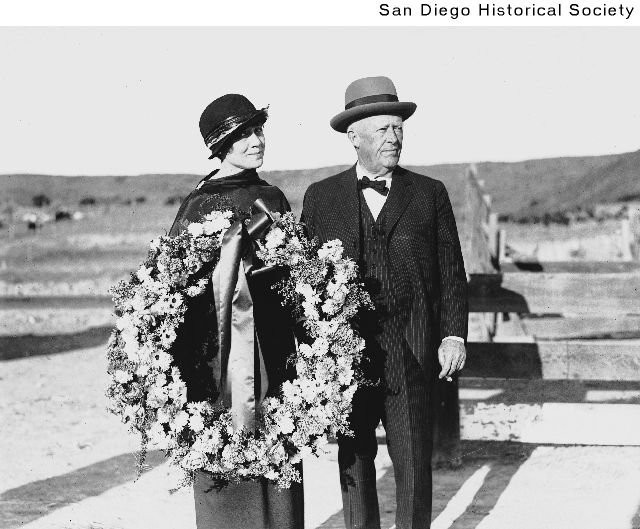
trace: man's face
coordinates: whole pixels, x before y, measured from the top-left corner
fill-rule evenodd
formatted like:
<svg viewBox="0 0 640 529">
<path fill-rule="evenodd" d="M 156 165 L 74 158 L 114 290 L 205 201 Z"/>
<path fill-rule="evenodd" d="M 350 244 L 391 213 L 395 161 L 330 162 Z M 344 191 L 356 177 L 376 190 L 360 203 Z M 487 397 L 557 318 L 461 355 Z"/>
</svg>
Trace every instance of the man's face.
<svg viewBox="0 0 640 529">
<path fill-rule="evenodd" d="M 379 173 L 385 173 L 395 168 L 399 161 L 402 146 L 403 134 L 403 121 L 401 117 L 389 115 L 379 115 L 362 119 L 352 125 L 348 133 L 349 138 L 357 151 L 359 161 L 366 169 L 374 174 Z"/>
</svg>

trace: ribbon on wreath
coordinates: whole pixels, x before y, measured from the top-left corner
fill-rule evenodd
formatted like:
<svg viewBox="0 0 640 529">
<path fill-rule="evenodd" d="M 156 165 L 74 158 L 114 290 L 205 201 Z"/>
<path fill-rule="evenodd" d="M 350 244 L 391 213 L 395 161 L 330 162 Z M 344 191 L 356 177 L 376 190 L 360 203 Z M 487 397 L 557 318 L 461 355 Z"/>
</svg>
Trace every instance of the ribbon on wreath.
<svg viewBox="0 0 640 529">
<path fill-rule="evenodd" d="M 258 210 L 247 222 L 237 221 L 228 229 L 223 238 L 219 261 L 213 272 L 212 281 L 218 327 L 218 340 L 219 346 L 218 361 L 213 364 L 214 378 L 220 393 L 220 398 L 226 408 L 231 409 L 234 429 L 244 428 L 254 431 L 256 424 L 256 415 L 260 404 L 265 398 L 268 387 L 268 379 L 263 356 L 255 327 L 253 313 L 253 302 L 249 289 L 247 278 L 254 272 L 255 242 L 263 236 L 274 221 L 273 216 L 261 199 L 256 199 L 251 210 Z"/>
</svg>

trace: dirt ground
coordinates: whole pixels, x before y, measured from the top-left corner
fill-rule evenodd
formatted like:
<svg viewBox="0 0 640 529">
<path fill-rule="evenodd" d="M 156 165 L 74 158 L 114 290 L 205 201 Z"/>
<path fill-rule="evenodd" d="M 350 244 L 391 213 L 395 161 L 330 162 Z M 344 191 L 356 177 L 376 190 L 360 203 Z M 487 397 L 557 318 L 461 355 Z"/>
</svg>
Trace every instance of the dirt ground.
<svg viewBox="0 0 640 529">
<path fill-rule="evenodd" d="M 136 480 L 135 457 L 138 442 L 114 416 L 107 414 L 104 392 L 107 383 L 105 345 L 113 320 L 110 307 L 92 307 L 68 304 L 66 308 L 8 304 L 0 305 L 0 527 L 39 529 L 187 529 L 195 526 L 190 490 L 168 494 L 180 476 L 164 462 L 162 454 L 150 453 L 148 471 Z M 459 462 L 434 469 L 432 529 L 640 529 L 640 446 L 562 446 L 464 440 Z M 19 234 L 0 245 L 0 296 L 34 296 L 103 295 L 113 282 L 140 263 L 147 241 L 157 234 L 158 218 L 140 214 L 136 218 L 118 215 L 117 236 L 105 235 L 103 219 L 90 217 L 84 224 L 50 225 L 36 235 Z M 305 504 L 307 528 L 339 529 L 343 527 L 335 444 L 323 458 L 305 460 Z M 392 528 L 395 512 L 395 480 L 385 445 L 381 442 L 377 459 L 382 529 Z M 528 242 L 545 235 L 524 228 L 507 240 Z M 472 389 L 476 392 L 495 392 L 489 385 Z M 506 406 L 501 421 L 511 421 Z M 170 220 L 168 209 L 162 217 Z M 581 243 L 583 248 L 599 247 Z"/>
<path fill-rule="evenodd" d="M 31 356 L 0 362 L 0 417 L 3 434 L 0 439 L 0 528 L 166 529 L 195 527 L 191 493 L 186 488 L 173 495 L 167 492 L 177 483 L 179 475 L 156 452 L 149 455 L 149 471 L 136 481 L 134 457 L 138 442 L 116 419 L 105 411 L 104 389 L 106 385 L 104 335 L 96 345 L 85 336 L 48 353 L 45 342 L 29 342 L 26 335 L 36 327 L 75 331 L 89 324 L 108 325 L 105 312 L 70 312 L 68 320 L 42 312 L 21 318 L 14 313 L 10 319 L 16 327 L 3 329 L 2 343 Z M 640 447 L 543 446 L 527 444 L 463 441 L 461 464 L 434 469 L 434 529 L 540 529 L 640 529 Z M 332 529 L 343 528 L 335 444 L 323 458 L 305 460 L 306 527 Z M 393 526 L 395 510 L 393 471 L 383 442 L 378 455 L 379 491 L 383 529 Z"/>
</svg>

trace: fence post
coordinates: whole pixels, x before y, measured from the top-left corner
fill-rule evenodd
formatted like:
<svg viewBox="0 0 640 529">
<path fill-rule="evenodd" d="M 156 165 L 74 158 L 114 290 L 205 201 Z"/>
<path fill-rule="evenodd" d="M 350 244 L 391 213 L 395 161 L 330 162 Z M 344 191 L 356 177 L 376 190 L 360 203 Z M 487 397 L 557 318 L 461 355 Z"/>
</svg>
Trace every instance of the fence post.
<svg viewBox="0 0 640 529">
<path fill-rule="evenodd" d="M 434 391 L 434 438 L 433 463 L 435 466 L 457 464 L 459 460 L 460 424 L 459 405 L 459 392 L 458 377 L 454 376 L 451 382 L 437 379 Z M 475 165 L 470 165 L 465 172 L 465 189 L 466 205 L 463 224 L 459 228 L 467 272 L 477 271 L 476 254 L 474 239 L 483 220 L 480 214 L 481 202 L 485 199 L 479 192 Z"/>
<path fill-rule="evenodd" d="M 633 246 L 634 240 L 631 231 L 631 225 L 629 217 L 624 217 L 626 218 L 621 219 L 621 240 L 622 258 L 626 261 L 633 261 Z"/>
<path fill-rule="evenodd" d="M 453 376 L 451 382 L 438 379 L 434 391 L 435 400 L 434 441 L 433 462 L 434 466 L 454 466 L 459 464 L 460 418 L 458 376 Z"/>
</svg>

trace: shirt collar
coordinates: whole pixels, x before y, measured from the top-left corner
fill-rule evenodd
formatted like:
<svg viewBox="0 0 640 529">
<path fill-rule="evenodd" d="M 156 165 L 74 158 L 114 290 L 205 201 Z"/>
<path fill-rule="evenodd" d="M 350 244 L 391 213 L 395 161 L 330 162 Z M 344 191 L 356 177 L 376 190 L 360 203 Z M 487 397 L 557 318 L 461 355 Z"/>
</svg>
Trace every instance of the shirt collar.
<svg viewBox="0 0 640 529">
<path fill-rule="evenodd" d="M 388 182 L 390 182 L 392 178 L 392 172 L 389 173 L 383 176 L 375 176 L 370 174 L 366 169 L 361 166 L 358 161 L 356 164 L 356 175 L 358 180 L 362 180 L 363 176 L 367 176 L 371 180 L 385 180 Z"/>
</svg>

